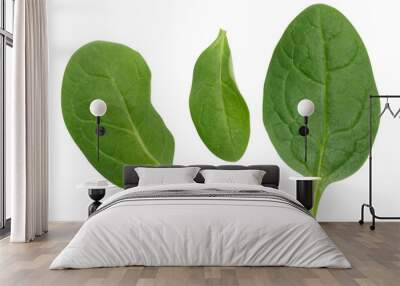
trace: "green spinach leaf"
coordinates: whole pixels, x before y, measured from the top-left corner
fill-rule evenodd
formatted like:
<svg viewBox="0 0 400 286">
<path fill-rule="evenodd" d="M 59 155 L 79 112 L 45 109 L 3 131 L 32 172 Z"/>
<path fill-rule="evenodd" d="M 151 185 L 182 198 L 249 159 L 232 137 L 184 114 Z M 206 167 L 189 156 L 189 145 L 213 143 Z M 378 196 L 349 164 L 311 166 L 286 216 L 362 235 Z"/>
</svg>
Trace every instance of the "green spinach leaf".
<svg viewBox="0 0 400 286">
<path fill-rule="evenodd" d="M 172 162 L 174 153 L 174 138 L 152 105 L 150 99 L 150 88 L 151 72 L 142 56 L 137 52 L 124 45 L 109 42 L 97 41 L 85 45 L 76 51 L 71 58 L 65 70 L 62 86 L 62 110 L 65 123 L 72 138 L 89 161 L 103 176 L 118 186 L 122 186 L 122 169 L 124 164 L 142 164 L 151 165 L 168 164 Z M 96 143 L 96 124 L 95 117 L 90 113 L 89 108 L 91 101 L 98 98 L 104 100 L 108 108 L 106 113 L 101 119 L 101 123 L 106 129 L 105 135 L 100 138 L 100 160 L 97 160 Z"/>
<path fill-rule="evenodd" d="M 290 23 L 275 49 L 267 73 L 264 89 L 263 115 L 265 127 L 274 146 L 282 159 L 292 168 L 303 175 L 322 177 L 315 185 L 313 214 L 316 215 L 322 193 L 330 183 L 346 178 L 358 170 L 366 160 L 368 153 L 368 122 L 369 95 L 377 93 L 370 61 L 364 44 L 353 26 L 338 10 L 325 5 L 313 5 L 303 11 Z M 310 128 L 308 162 L 304 163 L 304 139 L 297 133 L 304 120 L 297 114 L 297 105 L 300 100 L 305 98 L 312 100 L 315 105 L 315 113 L 308 119 Z M 372 131 L 374 137 L 378 129 L 380 104 L 375 102 L 372 109 L 373 126 Z"/>
<path fill-rule="evenodd" d="M 227 161 L 236 161 L 240 159 L 246 150 L 250 133 L 250 123 L 248 107 L 240 93 L 235 81 L 233 72 L 231 54 L 225 31 L 220 30 L 218 37 L 199 57 L 194 68 L 192 85 L 189 102 L 192 119 L 199 135 L 204 143 L 210 151 L 220 158 Z"/>
</svg>

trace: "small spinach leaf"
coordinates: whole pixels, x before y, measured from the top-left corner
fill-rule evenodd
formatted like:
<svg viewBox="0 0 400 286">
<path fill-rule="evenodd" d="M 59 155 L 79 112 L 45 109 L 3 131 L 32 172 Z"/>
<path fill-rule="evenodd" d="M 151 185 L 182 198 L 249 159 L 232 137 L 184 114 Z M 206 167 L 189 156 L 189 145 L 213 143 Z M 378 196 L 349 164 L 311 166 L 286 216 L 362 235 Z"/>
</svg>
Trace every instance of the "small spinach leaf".
<svg viewBox="0 0 400 286">
<path fill-rule="evenodd" d="M 192 119 L 199 135 L 204 143 L 210 151 L 220 158 L 227 161 L 236 161 L 240 159 L 246 150 L 250 133 L 250 121 L 248 108 L 235 82 L 232 65 L 231 53 L 225 31 L 220 30 L 218 37 L 199 57 L 194 68 L 192 85 L 189 102 Z"/>
</svg>

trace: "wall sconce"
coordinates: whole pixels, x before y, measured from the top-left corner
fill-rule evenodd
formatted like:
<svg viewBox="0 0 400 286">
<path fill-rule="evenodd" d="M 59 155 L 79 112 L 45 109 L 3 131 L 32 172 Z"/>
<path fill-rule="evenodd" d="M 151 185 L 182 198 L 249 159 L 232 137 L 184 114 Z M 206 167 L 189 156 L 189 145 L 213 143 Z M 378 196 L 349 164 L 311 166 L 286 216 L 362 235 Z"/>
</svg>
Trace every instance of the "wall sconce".
<svg viewBox="0 0 400 286">
<path fill-rule="evenodd" d="M 305 142 L 305 146 L 304 161 L 307 162 L 307 137 L 309 134 L 308 121 L 308 117 L 312 115 L 313 114 L 315 109 L 314 104 L 311 100 L 307 99 L 302 99 L 298 104 L 297 109 L 299 114 L 304 117 L 304 125 L 299 128 L 299 134 L 304 137 Z"/>
<path fill-rule="evenodd" d="M 106 131 L 104 127 L 100 125 L 100 117 L 101 117 L 105 114 L 107 110 L 107 106 L 105 102 L 100 99 L 96 99 L 91 102 L 90 107 L 91 108 L 89 108 L 92 115 L 96 116 L 96 125 L 97 145 L 97 160 L 99 160 L 99 138 L 104 135 Z"/>
</svg>

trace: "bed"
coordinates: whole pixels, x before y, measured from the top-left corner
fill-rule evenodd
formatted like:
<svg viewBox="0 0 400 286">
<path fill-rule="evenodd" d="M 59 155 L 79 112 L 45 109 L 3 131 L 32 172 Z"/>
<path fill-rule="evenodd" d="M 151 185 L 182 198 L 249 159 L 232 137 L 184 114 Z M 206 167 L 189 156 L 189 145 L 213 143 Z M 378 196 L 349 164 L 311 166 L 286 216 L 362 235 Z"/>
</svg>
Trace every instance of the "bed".
<svg viewBox="0 0 400 286">
<path fill-rule="evenodd" d="M 142 186 L 138 186 L 139 178 L 135 170 L 137 166 L 125 166 L 124 171 L 124 190 L 105 200 L 98 210 L 90 216 L 72 240 L 50 265 L 50 269 L 113 267 L 134 265 L 155 266 L 276 266 L 350 268 L 350 263 L 327 235 L 317 222 L 302 205 L 286 192 L 279 190 L 279 167 L 272 165 L 240 166 L 236 165 L 222 166 L 197 165 L 202 170 L 261 170 L 265 171 L 260 185 L 204 183 L 204 179 L 199 172 L 194 179 L 194 183 Z M 174 168 L 179 168 L 184 166 L 170 166 Z"/>
</svg>

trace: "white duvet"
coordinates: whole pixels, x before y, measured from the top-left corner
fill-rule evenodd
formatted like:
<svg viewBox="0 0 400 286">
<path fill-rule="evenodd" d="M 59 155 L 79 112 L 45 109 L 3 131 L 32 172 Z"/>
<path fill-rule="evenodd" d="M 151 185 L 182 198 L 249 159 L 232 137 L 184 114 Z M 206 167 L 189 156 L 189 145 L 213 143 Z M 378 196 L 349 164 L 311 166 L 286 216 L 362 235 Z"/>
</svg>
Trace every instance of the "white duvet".
<svg viewBox="0 0 400 286">
<path fill-rule="evenodd" d="M 233 198 L 207 198 L 158 198 L 128 201 L 123 201 L 104 209 L 87 220 L 69 244 L 51 264 L 50 269 L 108 267 L 134 265 L 157 266 L 279 266 L 349 268 L 350 264 L 316 221 L 310 216 L 291 205 L 259 199 Z M 217 184 L 186 184 L 143 187 L 136 187 L 116 194 L 103 202 L 104 206 L 131 192 L 174 190 L 203 190 L 207 188 L 215 188 L 229 191 L 236 190 L 260 190 L 277 193 L 293 201 L 292 197 L 281 191 L 260 186 Z"/>
</svg>

